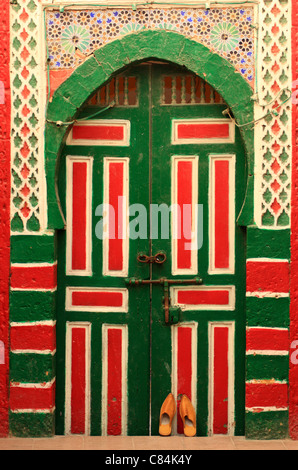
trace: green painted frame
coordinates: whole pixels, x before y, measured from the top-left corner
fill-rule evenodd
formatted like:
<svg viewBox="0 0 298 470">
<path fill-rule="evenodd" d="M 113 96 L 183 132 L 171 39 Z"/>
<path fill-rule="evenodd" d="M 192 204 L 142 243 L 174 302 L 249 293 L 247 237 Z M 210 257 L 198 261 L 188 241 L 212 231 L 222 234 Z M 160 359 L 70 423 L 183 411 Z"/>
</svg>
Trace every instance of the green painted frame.
<svg viewBox="0 0 298 470">
<path fill-rule="evenodd" d="M 254 127 L 251 123 L 254 119 L 254 108 L 252 99 L 253 89 L 229 62 L 199 43 L 177 33 L 164 30 L 160 31 L 149 30 L 127 35 L 120 39 L 113 41 L 93 52 L 55 92 L 48 105 L 46 117 L 45 138 L 45 160 L 47 189 L 48 229 L 63 229 L 65 225 L 63 215 L 60 210 L 56 184 L 59 171 L 59 160 L 63 144 L 73 122 L 78 114 L 81 107 L 93 93 L 129 64 L 151 59 L 156 59 L 170 62 L 185 67 L 209 83 L 225 100 L 232 112 L 241 131 L 246 153 L 248 177 L 247 181 L 246 196 L 241 212 L 238 217 L 238 224 L 243 226 L 254 225 L 253 199 L 254 195 Z"/>
</svg>

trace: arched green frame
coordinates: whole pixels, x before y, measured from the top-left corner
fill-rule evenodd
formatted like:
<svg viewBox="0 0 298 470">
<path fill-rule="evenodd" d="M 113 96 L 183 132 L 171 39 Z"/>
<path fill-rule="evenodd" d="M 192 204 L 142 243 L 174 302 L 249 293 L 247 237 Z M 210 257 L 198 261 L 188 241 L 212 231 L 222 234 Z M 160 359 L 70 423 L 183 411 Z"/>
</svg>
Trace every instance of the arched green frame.
<svg viewBox="0 0 298 470">
<path fill-rule="evenodd" d="M 254 134 L 252 125 L 246 125 L 254 120 L 254 108 L 252 98 L 253 91 L 251 87 L 229 62 L 199 43 L 177 33 L 164 30 L 160 31 L 147 30 L 125 36 L 98 49 L 81 65 L 74 72 L 55 92 L 48 106 L 46 119 L 45 144 L 48 217 L 48 229 L 59 229 L 64 228 L 64 221 L 59 206 L 56 183 L 59 170 L 59 159 L 63 145 L 71 124 L 66 124 L 75 121 L 81 107 L 91 95 L 114 75 L 130 64 L 150 59 L 156 59 L 171 62 L 185 67 L 205 80 L 220 93 L 231 110 L 241 131 L 246 153 L 247 171 L 248 176 L 245 200 L 237 222 L 244 226 L 254 224 L 253 207 L 254 181 L 253 177 L 254 163 Z"/>
</svg>

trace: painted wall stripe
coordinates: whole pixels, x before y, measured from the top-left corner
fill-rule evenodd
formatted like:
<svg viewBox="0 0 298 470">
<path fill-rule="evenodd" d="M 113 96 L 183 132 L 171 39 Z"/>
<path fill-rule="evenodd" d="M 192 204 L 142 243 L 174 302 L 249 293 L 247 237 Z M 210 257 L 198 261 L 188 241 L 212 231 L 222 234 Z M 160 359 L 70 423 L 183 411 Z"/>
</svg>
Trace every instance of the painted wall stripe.
<svg viewBox="0 0 298 470">
<path fill-rule="evenodd" d="M 173 207 L 172 220 L 172 274 L 196 274 L 198 269 L 197 262 L 197 215 L 198 193 L 198 157 L 194 156 L 189 157 L 181 156 L 174 156 L 172 160 L 172 203 Z"/>
<path fill-rule="evenodd" d="M 79 145 L 86 146 L 84 145 L 107 146 L 130 146 L 130 121 L 126 120 L 110 120 L 94 120 L 86 122 L 79 122 L 74 125 L 68 137 L 67 142 L 68 145 Z"/>
<path fill-rule="evenodd" d="M 235 155 L 211 155 L 209 161 L 209 273 L 212 274 L 234 273 L 235 257 Z"/>
<path fill-rule="evenodd" d="M 197 286 L 193 287 L 183 286 L 181 287 L 171 287 L 171 297 L 173 305 L 178 305 L 184 310 L 235 310 L 235 286 Z"/>
<path fill-rule="evenodd" d="M 55 405 L 55 382 L 53 381 L 47 384 L 18 384 L 10 383 L 10 409 L 15 412 L 16 411 L 25 411 L 29 409 L 36 412 L 39 410 L 52 410 Z"/>
<path fill-rule="evenodd" d="M 65 404 L 65 434 L 80 434 L 89 435 L 90 431 L 90 366 L 91 324 L 86 322 L 67 322 L 66 329 L 66 388 Z"/>
<path fill-rule="evenodd" d="M 30 263 L 26 264 L 11 264 L 11 273 L 10 284 L 12 289 L 19 289 L 34 290 L 38 289 L 49 290 L 55 289 L 57 285 L 57 267 L 56 263 L 52 264 L 44 263 L 46 264 L 35 264 L 31 265 Z"/>
<path fill-rule="evenodd" d="M 273 382 L 269 383 L 246 383 L 246 408 L 257 408 L 261 409 L 266 407 L 287 408 L 288 404 L 288 383 L 276 383 Z"/>
<path fill-rule="evenodd" d="M 246 331 L 246 346 L 247 350 L 262 351 L 266 350 L 281 351 L 288 351 L 289 347 L 289 333 L 288 329 L 271 328 L 267 328 L 249 327 Z"/>
<path fill-rule="evenodd" d="M 289 264 L 288 260 L 278 261 L 255 261 L 247 260 L 246 267 L 246 273 L 247 292 L 253 292 L 262 291 L 278 293 L 289 293 Z"/>
<path fill-rule="evenodd" d="M 128 170 L 129 162 L 129 158 L 112 158 L 108 157 L 104 159 L 104 203 L 107 210 L 107 223 L 105 229 L 103 243 L 103 274 L 111 276 L 126 276 L 128 273 L 128 252 L 129 248 L 128 225 L 129 184 L 128 180 L 129 176 Z"/>
<path fill-rule="evenodd" d="M 234 322 L 227 323 L 211 322 L 209 324 L 209 427 L 209 435 L 220 434 L 225 434 L 234 435 Z"/>
<path fill-rule="evenodd" d="M 10 331 L 10 339 L 11 349 L 13 352 L 22 350 L 23 352 L 36 351 L 49 351 L 53 352 L 56 348 L 56 329 L 55 324 L 42 324 L 42 321 L 41 324 L 32 325 L 26 324 L 11 324 Z"/>
<path fill-rule="evenodd" d="M 128 289 L 104 288 L 92 288 L 66 287 L 66 310 L 71 311 L 101 312 L 128 312 Z"/>
<path fill-rule="evenodd" d="M 189 144 L 218 143 L 233 143 L 235 139 L 235 125 L 231 120 L 215 119 L 172 119 L 172 144 Z"/>
<path fill-rule="evenodd" d="M 172 326 L 172 352 L 173 356 L 172 361 L 173 365 L 172 374 L 172 392 L 176 400 L 177 406 L 177 411 L 173 425 L 173 432 L 179 434 L 183 434 L 183 424 L 179 412 L 179 408 L 181 400 L 183 394 L 187 395 L 196 411 L 196 398 L 197 392 L 196 388 L 197 378 L 197 323 L 183 323 L 178 326 Z"/>
<path fill-rule="evenodd" d="M 66 275 L 92 275 L 92 270 L 91 260 L 92 238 L 92 169 L 93 161 L 92 157 L 81 157 L 67 156 L 66 164 L 67 172 L 66 204 L 67 214 L 66 247 Z"/>
</svg>

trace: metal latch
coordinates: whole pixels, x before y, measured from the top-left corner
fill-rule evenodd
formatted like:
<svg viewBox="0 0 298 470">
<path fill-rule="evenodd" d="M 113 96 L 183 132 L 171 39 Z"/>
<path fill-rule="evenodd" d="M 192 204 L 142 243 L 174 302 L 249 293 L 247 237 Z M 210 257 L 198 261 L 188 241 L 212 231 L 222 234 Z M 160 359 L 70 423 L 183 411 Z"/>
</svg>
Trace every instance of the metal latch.
<svg viewBox="0 0 298 470">
<path fill-rule="evenodd" d="M 160 285 L 164 290 L 163 302 L 164 306 L 164 316 L 166 325 L 178 323 L 181 319 L 181 310 L 179 307 L 170 305 L 171 302 L 170 297 L 170 286 L 175 285 L 201 285 L 204 281 L 198 277 L 191 279 L 169 279 L 163 278 L 152 280 L 147 280 L 131 277 L 133 278 L 126 278 L 125 283 L 129 286 L 152 285 Z"/>
</svg>

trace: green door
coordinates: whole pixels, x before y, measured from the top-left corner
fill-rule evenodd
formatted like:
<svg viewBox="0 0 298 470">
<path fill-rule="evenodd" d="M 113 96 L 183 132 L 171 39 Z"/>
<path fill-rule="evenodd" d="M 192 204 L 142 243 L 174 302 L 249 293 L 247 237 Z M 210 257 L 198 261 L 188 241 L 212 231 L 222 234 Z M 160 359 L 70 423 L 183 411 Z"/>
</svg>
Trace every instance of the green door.
<svg viewBox="0 0 298 470">
<path fill-rule="evenodd" d="M 178 404 L 171 434 L 184 433 L 178 406 L 183 394 L 187 395 L 195 408 L 197 417 L 197 435 L 228 434 L 244 434 L 244 362 L 245 340 L 244 298 L 245 286 L 245 235 L 235 222 L 242 205 L 245 191 L 245 157 L 239 133 L 233 122 L 221 113 L 227 108 L 220 96 L 202 80 L 186 71 L 166 64 L 146 63 L 128 69 L 99 90 L 85 106 L 67 138 L 61 160 L 58 183 L 61 206 L 66 218 L 67 228 L 58 235 L 57 365 L 56 434 L 139 435 L 158 435 L 160 407 L 169 392 L 173 393 Z"/>
</svg>

